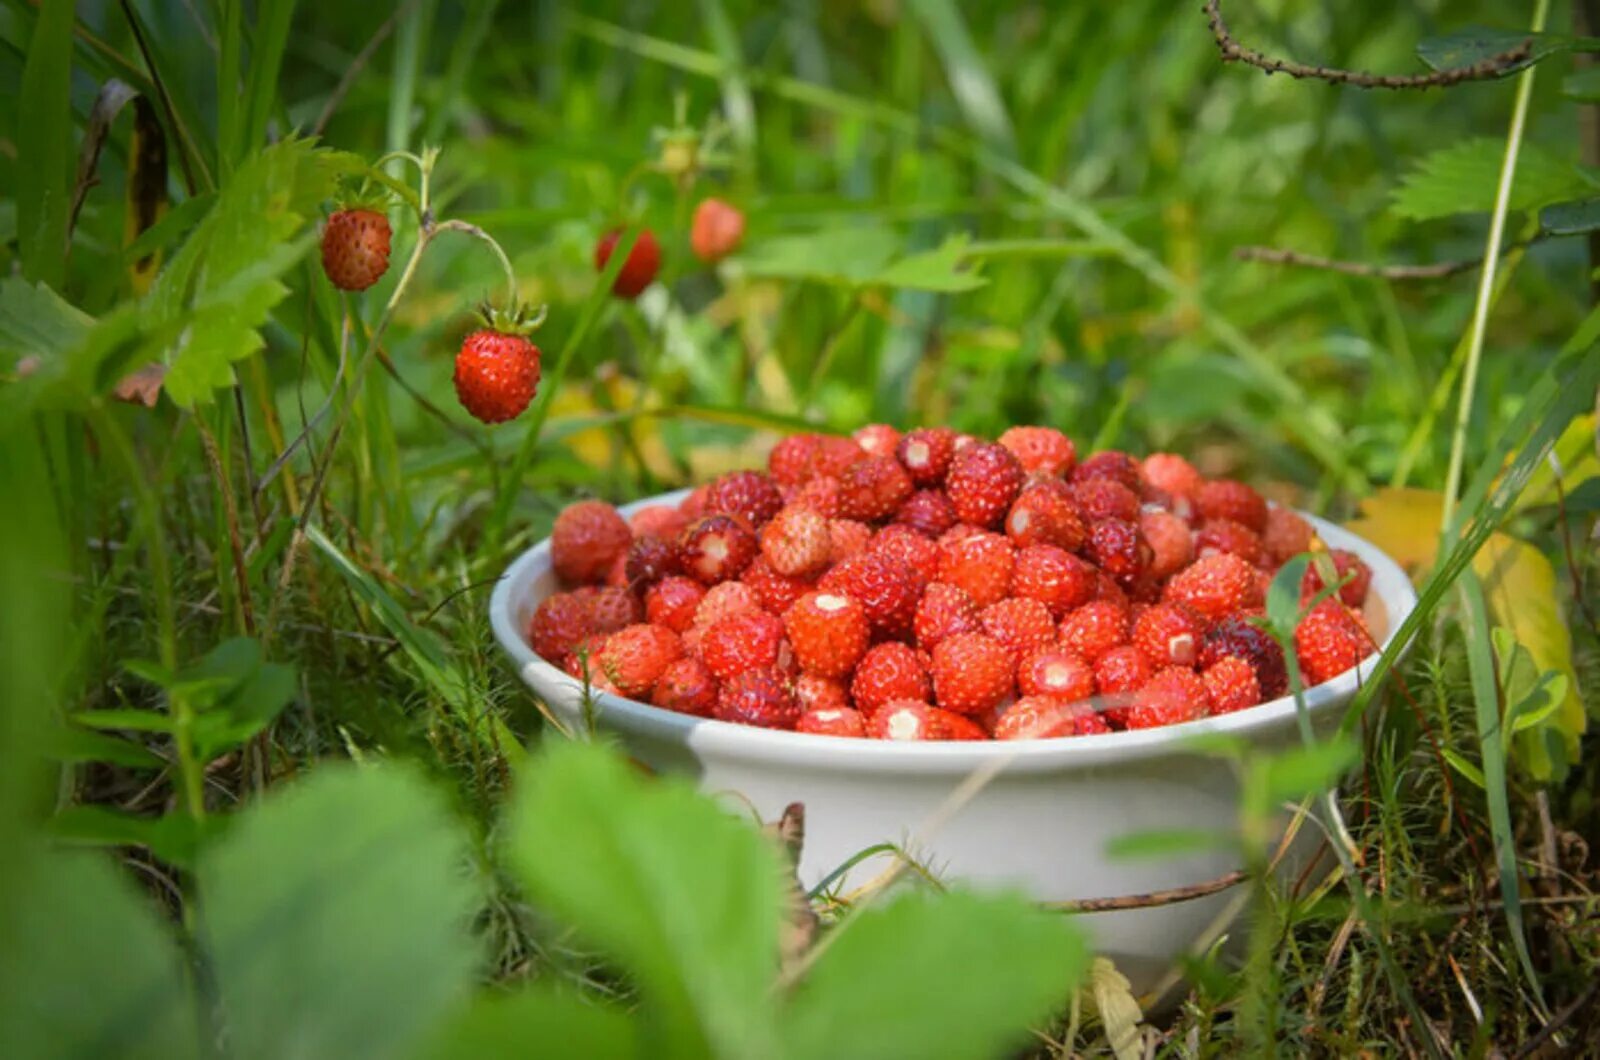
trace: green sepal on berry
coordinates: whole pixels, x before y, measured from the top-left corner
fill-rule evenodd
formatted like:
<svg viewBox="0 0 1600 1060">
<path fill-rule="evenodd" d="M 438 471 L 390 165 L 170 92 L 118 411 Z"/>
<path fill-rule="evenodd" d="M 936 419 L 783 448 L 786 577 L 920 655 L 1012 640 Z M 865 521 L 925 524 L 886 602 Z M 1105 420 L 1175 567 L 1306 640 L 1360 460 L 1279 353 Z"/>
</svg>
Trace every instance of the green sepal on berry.
<svg viewBox="0 0 1600 1060">
<path fill-rule="evenodd" d="M 478 305 L 477 312 L 485 327 L 503 334 L 527 337 L 542 326 L 548 316 L 548 304 L 540 304 L 537 308 L 515 301 L 507 307 L 500 307 L 486 301 Z"/>
</svg>

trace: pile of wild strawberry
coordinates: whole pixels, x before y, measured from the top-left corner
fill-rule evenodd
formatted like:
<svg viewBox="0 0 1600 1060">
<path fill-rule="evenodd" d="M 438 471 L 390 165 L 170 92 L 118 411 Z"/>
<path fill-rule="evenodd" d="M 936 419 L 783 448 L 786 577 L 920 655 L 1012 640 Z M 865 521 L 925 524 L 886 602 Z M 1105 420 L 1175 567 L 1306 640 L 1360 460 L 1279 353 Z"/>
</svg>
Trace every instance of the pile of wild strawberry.
<svg viewBox="0 0 1600 1060">
<path fill-rule="evenodd" d="M 526 632 L 533 650 L 600 689 L 690 715 L 809 733 L 900 740 L 1056 737 L 1162 726 L 1244 709 L 1286 693 L 1286 664 L 1278 644 L 1255 622 L 1273 573 L 1285 560 L 1314 546 L 1312 526 L 1238 481 L 1204 478 L 1180 455 L 1098 452 L 1079 463 L 1071 439 L 1049 427 L 1012 427 L 994 444 L 941 427 L 910 430 L 872 424 L 847 437 L 797 434 L 773 448 L 766 473 L 739 470 L 696 489 L 679 505 L 645 507 L 628 520 L 602 501 L 573 503 L 557 518 L 550 543 L 554 569 L 570 589 L 540 603 Z M 1358 663 L 1373 647 L 1360 613 L 1371 575 L 1353 553 L 1333 552 L 1341 586 L 1307 614 L 1296 632 L 1297 654 L 1308 684 L 1322 683 Z M 1323 587 L 1314 565 L 1301 588 L 1308 597 Z"/>
</svg>

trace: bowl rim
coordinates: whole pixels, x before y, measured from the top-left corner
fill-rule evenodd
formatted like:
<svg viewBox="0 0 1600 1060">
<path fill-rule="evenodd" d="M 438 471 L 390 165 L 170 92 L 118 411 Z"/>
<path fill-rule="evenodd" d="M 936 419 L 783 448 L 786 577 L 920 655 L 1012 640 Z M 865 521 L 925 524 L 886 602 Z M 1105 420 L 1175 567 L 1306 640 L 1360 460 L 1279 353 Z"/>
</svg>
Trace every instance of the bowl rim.
<svg viewBox="0 0 1600 1060">
<path fill-rule="evenodd" d="M 1010 771 L 1035 772 L 1113 764 L 1191 751 L 1196 738 L 1220 734 L 1259 738 L 1279 734 L 1294 724 L 1297 708 L 1292 694 L 1229 714 L 1149 729 L 1029 740 L 925 742 L 853 739 L 764 728 L 682 714 L 606 692 L 591 691 L 597 724 L 638 736 L 681 745 L 700 755 L 849 772 L 965 774 L 977 769 L 1002 765 Z M 1380 654 L 1388 650 L 1417 600 L 1414 586 L 1399 565 L 1376 546 L 1341 526 L 1302 511 L 1328 545 L 1356 552 L 1372 571 L 1372 591 L 1379 592 L 1387 626 L 1379 649 L 1339 676 L 1305 691 L 1306 711 L 1313 717 L 1349 700 L 1370 676 Z M 498 578 L 489 603 L 491 625 L 498 643 L 516 665 L 520 678 L 541 698 L 552 699 L 547 689 L 558 689 L 571 697 L 582 695 L 583 683 L 533 652 L 523 637 L 512 597 L 513 587 L 541 573 L 551 563 L 548 537 L 523 551 Z M 625 517 L 648 505 L 676 505 L 690 490 L 684 489 L 644 498 L 618 508 Z"/>
</svg>

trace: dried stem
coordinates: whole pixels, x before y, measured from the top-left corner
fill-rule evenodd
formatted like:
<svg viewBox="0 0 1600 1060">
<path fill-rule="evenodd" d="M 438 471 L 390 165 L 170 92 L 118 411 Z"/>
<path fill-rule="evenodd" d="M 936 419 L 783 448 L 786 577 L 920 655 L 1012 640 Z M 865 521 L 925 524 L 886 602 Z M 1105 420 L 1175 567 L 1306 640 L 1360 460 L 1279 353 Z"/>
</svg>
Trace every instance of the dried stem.
<svg viewBox="0 0 1600 1060">
<path fill-rule="evenodd" d="M 1239 260 L 1326 270 L 1357 277 L 1372 277 L 1397 281 L 1420 281 L 1444 279 L 1479 268 L 1482 258 L 1465 259 L 1420 265 L 1381 265 L 1363 262 L 1332 259 L 1285 249 L 1251 245 L 1234 248 L 1234 257 Z"/>
</svg>

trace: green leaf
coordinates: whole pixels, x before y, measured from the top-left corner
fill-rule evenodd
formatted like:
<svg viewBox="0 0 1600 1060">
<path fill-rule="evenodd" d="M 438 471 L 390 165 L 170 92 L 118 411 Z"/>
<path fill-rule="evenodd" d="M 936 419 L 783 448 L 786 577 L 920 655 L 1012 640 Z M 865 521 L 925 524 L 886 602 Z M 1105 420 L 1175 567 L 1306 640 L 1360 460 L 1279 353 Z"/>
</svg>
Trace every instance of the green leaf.
<svg viewBox="0 0 1600 1060">
<path fill-rule="evenodd" d="M 1593 102 L 1600 101 L 1600 63 L 1573 71 L 1567 75 L 1562 84 L 1562 94 L 1568 98 L 1584 102 Z"/>
<path fill-rule="evenodd" d="M 627 1011 L 570 993 L 536 985 L 508 995 L 479 995 L 465 1011 L 441 1024 L 415 1056 L 415 1060 L 480 1060 L 489 1056 L 547 1056 L 556 1045 L 567 1055 L 602 1060 L 640 1057 L 642 1043 L 633 1017 Z"/>
<path fill-rule="evenodd" d="M 1540 224 L 1542 232 L 1554 236 L 1577 235 L 1600 229 L 1600 196 L 1586 199 L 1559 203 L 1545 207 L 1540 212 Z"/>
<path fill-rule="evenodd" d="M 177 676 L 169 694 L 184 696 L 197 713 L 192 734 L 197 755 L 206 760 L 241 744 L 263 730 L 293 699 L 296 685 L 295 671 L 291 666 L 264 662 L 259 642 L 244 637 L 227 640 Z"/>
<path fill-rule="evenodd" d="M 1470 26 L 1442 36 L 1424 39 L 1417 45 L 1417 55 L 1433 70 L 1440 71 L 1460 69 L 1476 65 L 1528 42 L 1530 47 L 1527 58 L 1506 65 L 1498 76 L 1505 76 L 1572 48 L 1575 40 L 1565 35 L 1502 30 L 1478 26 Z"/>
<path fill-rule="evenodd" d="M 1458 752 L 1446 746 L 1441 752 L 1446 761 L 1464 778 L 1481 790 L 1485 789 L 1485 779 L 1482 770 L 1475 764 L 1468 760 Z"/>
<path fill-rule="evenodd" d="M 11 168 L 14 175 L 18 225 L 18 241 L 24 277 L 59 288 L 65 276 L 67 223 L 71 191 L 71 140 L 73 124 L 70 102 L 71 65 L 75 16 L 72 2 L 42 4 L 29 44 L 15 109 L 15 164 Z"/>
<path fill-rule="evenodd" d="M 1269 585 L 1266 602 L 1266 610 L 1269 621 L 1280 638 L 1292 638 L 1298 625 L 1301 609 L 1301 587 L 1305 573 L 1312 561 L 1310 554 L 1300 554 L 1287 561 L 1274 576 Z"/>
<path fill-rule="evenodd" d="M 988 281 L 979 274 L 976 268 L 963 269 L 959 266 L 965 261 L 969 237 L 964 233 L 949 236 L 937 249 L 905 257 L 891 264 L 877 276 L 875 283 L 893 288 L 949 292 L 961 292 L 985 286 Z"/>
<path fill-rule="evenodd" d="M 1236 846 L 1239 839 L 1231 832 L 1214 829 L 1151 829 L 1120 835 L 1107 842 L 1105 852 L 1108 857 L 1123 859 L 1154 859 L 1178 857 L 1200 852 L 1209 852 Z"/>
<path fill-rule="evenodd" d="M 39 357 L 45 369 L 62 351 L 78 344 L 94 324 L 93 318 L 74 307 L 48 286 L 11 275 L 0 281 L 0 350 L 8 355 L 4 367 L 9 370 L 23 357 Z"/>
<path fill-rule="evenodd" d="M 987 65 L 985 52 L 975 43 L 958 5 L 952 0 L 914 0 L 909 6 L 925 29 L 944 66 L 949 86 L 969 126 L 986 141 L 1009 154 L 1015 152 L 1015 135 L 1003 98 Z"/>
<path fill-rule="evenodd" d="M 873 282 L 890 264 L 901 244 L 899 237 L 888 229 L 867 225 L 823 230 L 811 233 L 776 237 L 748 247 L 739 258 L 744 270 L 752 276 L 809 281 L 848 287 L 864 286 Z"/>
<path fill-rule="evenodd" d="M 821 1058 L 906 1056 L 923 1058 L 999 1056 L 1026 1042 L 1028 1028 L 1041 1023 L 1064 1002 L 1084 971 L 1088 954 L 1082 935 L 1059 914 L 1047 912 L 1020 895 L 980 895 L 958 890 L 940 893 L 919 890 L 904 894 L 885 906 L 869 906 L 850 915 L 824 944 L 823 953 L 796 989 L 785 1012 L 783 1039 L 792 1058 Z"/>
<path fill-rule="evenodd" d="M 181 813 L 171 813 L 157 817 L 138 817 L 96 805 L 78 805 L 65 808 L 49 821 L 48 829 L 50 834 L 64 841 L 95 846 L 142 846 L 163 860 L 183 869 L 191 869 L 200 846 L 209 838 L 218 834 L 228 821 L 226 817 L 211 817 L 202 822 Z"/>
<path fill-rule="evenodd" d="M 393 1056 L 406 1050 L 467 995 L 480 954 L 468 931 L 476 891 L 468 876 L 463 831 L 437 792 L 409 769 L 389 764 L 366 768 L 324 763 L 306 781 L 277 791 L 237 820 L 226 837 L 202 854 L 198 872 L 204 929 L 234 1057 L 356 1058 Z"/>
<path fill-rule="evenodd" d="M 1354 740 L 1347 738 L 1336 738 L 1309 746 L 1296 746 L 1255 760 L 1247 773 L 1244 786 L 1247 812 L 1269 813 L 1282 804 L 1328 788 L 1353 766 L 1359 758 L 1359 749 Z"/>
<path fill-rule="evenodd" d="M 1466 213 L 1487 212 L 1492 208 L 1505 148 L 1502 141 L 1486 138 L 1465 140 L 1429 154 L 1402 181 L 1394 196 L 1393 207 L 1397 215 L 1418 221 Z M 1532 210 L 1591 192 L 1596 185 L 1577 166 L 1532 144 L 1523 144 L 1519 153 L 1517 169 L 1509 203 L 1512 210 Z"/>
<path fill-rule="evenodd" d="M 523 769 L 509 836 L 509 855 L 532 897 L 617 961 L 639 983 L 642 1011 L 662 1055 L 769 1056 L 779 1051 L 772 1035 L 772 977 L 778 961 L 778 925 L 784 900 L 777 851 L 753 826 L 677 779 L 644 780 L 615 753 L 596 745 L 555 743 Z"/>
<path fill-rule="evenodd" d="M 129 708 L 82 711 L 69 716 L 71 721 L 92 729 L 165 733 L 173 732 L 174 721 L 170 714 L 146 709 Z"/>
<path fill-rule="evenodd" d="M 1550 719 L 1567 699 L 1569 681 L 1566 673 L 1553 670 L 1540 671 L 1531 653 L 1517 641 L 1514 631 L 1501 627 L 1492 629 L 1492 643 L 1496 659 L 1496 670 L 1500 678 L 1502 702 L 1507 705 L 1502 723 L 1504 731 L 1513 735 L 1540 726 Z"/>
<path fill-rule="evenodd" d="M 8 900 L 0 910 L 0 1056 L 46 1060 L 108 1057 L 177 1060 L 201 1055 L 197 1035 L 201 1025 L 172 936 L 152 905 L 98 854 L 10 848 L 6 867 Z"/>
<path fill-rule="evenodd" d="M 167 765 L 166 761 L 140 745 L 127 740 L 71 726 L 58 726 L 47 732 L 42 741 L 42 752 L 56 761 L 70 763 L 104 762 L 139 769 L 160 769 Z"/>
</svg>

